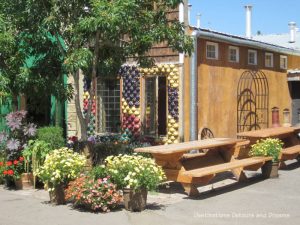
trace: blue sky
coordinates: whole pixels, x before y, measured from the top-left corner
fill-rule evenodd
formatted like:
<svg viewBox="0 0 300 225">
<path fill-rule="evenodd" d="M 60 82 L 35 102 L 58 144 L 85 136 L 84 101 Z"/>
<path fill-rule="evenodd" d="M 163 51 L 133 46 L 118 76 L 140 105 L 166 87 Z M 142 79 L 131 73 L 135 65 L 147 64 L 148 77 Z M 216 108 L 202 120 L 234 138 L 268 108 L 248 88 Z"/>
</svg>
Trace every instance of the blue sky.
<svg viewBox="0 0 300 225">
<path fill-rule="evenodd" d="M 264 34 L 268 34 L 289 33 L 288 22 L 293 21 L 297 23 L 297 27 L 300 27 L 300 0 L 222 0 L 189 0 L 190 4 L 192 4 L 191 19 L 191 24 L 196 26 L 196 14 L 201 12 L 201 27 L 208 28 L 218 31 L 238 35 L 245 35 L 245 12 L 244 5 L 248 4 L 253 6 L 252 13 L 252 33 L 255 34 L 260 31 Z"/>
</svg>

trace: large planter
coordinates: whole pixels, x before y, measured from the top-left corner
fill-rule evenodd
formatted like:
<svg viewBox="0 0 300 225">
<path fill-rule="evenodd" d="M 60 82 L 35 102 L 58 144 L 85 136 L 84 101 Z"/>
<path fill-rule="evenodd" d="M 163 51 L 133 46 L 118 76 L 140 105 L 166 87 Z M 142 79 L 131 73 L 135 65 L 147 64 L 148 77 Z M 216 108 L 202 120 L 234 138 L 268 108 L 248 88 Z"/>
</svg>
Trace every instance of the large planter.
<svg viewBox="0 0 300 225">
<path fill-rule="evenodd" d="M 279 167 L 279 163 L 277 162 L 268 161 L 262 166 L 261 170 L 262 168 L 262 174 L 264 178 L 278 178 L 279 176 L 278 171 Z"/>
<path fill-rule="evenodd" d="M 49 192 L 50 198 L 50 202 L 53 204 L 57 205 L 61 205 L 66 203 L 65 197 L 64 186 L 63 184 L 58 184 L 60 185 L 55 186 L 53 191 L 51 191 Z"/>
<path fill-rule="evenodd" d="M 142 211 L 146 208 L 147 196 L 147 191 L 146 189 L 138 190 L 129 189 L 125 188 L 123 191 L 123 195 L 124 201 L 125 209 L 131 211 Z"/>
<path fill-rule="evenodd" d="M 14 180 L 15 186 L 17 190 L 28 189 L 33 189 L 33 174 L 31 173 L 23 173 L 20 178 L 21 179 L 18 179 Z"/>
</svg>

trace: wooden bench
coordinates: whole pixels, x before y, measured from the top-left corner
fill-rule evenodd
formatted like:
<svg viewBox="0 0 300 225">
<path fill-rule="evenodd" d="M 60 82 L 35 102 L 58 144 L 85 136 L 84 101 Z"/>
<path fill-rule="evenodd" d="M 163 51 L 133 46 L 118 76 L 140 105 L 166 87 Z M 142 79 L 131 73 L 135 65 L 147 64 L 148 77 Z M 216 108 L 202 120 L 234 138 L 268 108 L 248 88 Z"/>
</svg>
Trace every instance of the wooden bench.
<svg viewBox="0 0 300 225">
<path fill-rule="evenodd" d="M 281 151 L 280 160 L 281 161 L 290 160 L 294 159 L 298 157 L 300 153 L 300 145 L 295 145 L 291 147 L 285 148 Z"/>
<path fill-rule="evenodd" d="M 221 172 L 231 171 L 231 170 L 239 168 L 242 169 L 252 166 L 258 166 L 259 169 L 266 161 L 268 161 L 272 160 L 272 157 L 251 157 L 253 158 L 249 158 L 238 160 L 232 161 L 230 162 L 202 168 L 191 170 L 182 173 L 184 175 L 192 177 L 204 177 L 210 175 L 214 175 Z"/>
</svg>

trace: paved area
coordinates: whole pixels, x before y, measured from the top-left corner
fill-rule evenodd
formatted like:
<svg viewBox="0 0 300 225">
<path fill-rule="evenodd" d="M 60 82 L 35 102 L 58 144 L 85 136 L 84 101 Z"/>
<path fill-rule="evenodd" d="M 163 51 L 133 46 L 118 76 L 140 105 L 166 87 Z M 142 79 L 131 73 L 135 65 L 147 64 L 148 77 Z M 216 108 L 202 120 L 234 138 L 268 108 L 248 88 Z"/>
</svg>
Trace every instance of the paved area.
<svg viewBox="0 0 300 225">
<path fill-rule="evenodd" d="M 166 188 L 159 193 L 150 193 L 148 201 L 148 209 L 140 213 L 134 213 L 128 212 L 121 207 L 119 210 L 108 213 L 98 213 L 98 214 L 72 209 L 70 205 L 58 206 L 53 206 L 48 203 L 48 193 L 42 190 L 23 190 L 19 191 L 7 190 L 0 186 L 0 225 L 105 225 L 113 224 L 122 225 L 183 225 L 194 225 L 198 224 L 213 225 L 241 224 L 246 225 L 250 224 L 295 225 L 300 224 L 300 168 L 298 163 L 292 161 L 287 170 L 280 170 L 280 179 L 272 179 L 264 180 L 256 173 L 247 174 L 252 178 L 246 183 L 236 183 L 228 174 L 224 177 L 219 177 L 217 183 L 200 188 L 201 194 L 198 198 L 192 199 L 187 197 L 179 186 L 171 184 L 170 188 Z"/>
</svg>

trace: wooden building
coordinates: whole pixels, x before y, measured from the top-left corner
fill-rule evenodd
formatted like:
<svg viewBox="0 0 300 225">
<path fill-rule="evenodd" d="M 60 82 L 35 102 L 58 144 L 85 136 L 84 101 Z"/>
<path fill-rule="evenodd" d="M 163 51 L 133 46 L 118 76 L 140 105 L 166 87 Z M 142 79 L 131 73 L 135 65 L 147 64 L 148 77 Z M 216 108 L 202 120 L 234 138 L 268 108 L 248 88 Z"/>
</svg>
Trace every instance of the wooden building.
<svg viewBox="0 0 300 225">
<path fill-rule="evenodd" d="M 293 124 L 298 121 L 296 113 L 292 109 L 293 96 L 299 96 L 299 90 L 295 84 L 292 88 L 287 79 L 291 76 L 291 71 L 295 75 L 300 67 L 300 50 L 286 46 L 272 43 L 266 41 L 227 34 L 205 29 L 191 27 L 187 31 L 194 38 L 195 50 L 191 57 L 174 52 L 163 43 L 157 45 L 148 54 L 155 59 L 156 67 L 140 69 L 134 64 L 134 60 L 130 60 L 120 70 L 120 79 L 112 80 L 97 80 L 97 88 L 96 133 L 119 132 L 133 136 L 145 136 L 168 143 L 174 143 L 186 140 L 201 138 L 211 135 L 218 137 L 235 137 L 238 131 L 258 129 L 272 126 L 272 108 L 279 108 L 280 122 L 283 122 L 283 109 L 293 111 L 292 116 Z M 69 134 L 78 134 L 78 124 L 76 118 L 74 105 L 70 104 L 68 115 Z M 171 18 L 187 22 L 186 9 L 181 5 L 178 10 L 170 13 Z"/>
</svg>

